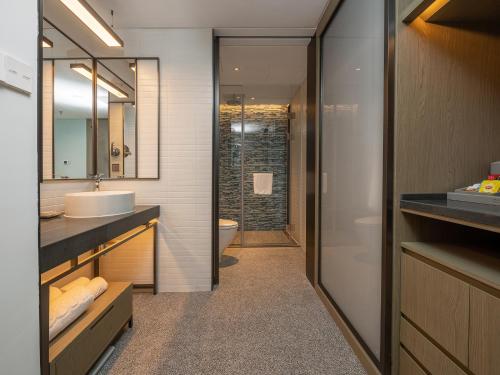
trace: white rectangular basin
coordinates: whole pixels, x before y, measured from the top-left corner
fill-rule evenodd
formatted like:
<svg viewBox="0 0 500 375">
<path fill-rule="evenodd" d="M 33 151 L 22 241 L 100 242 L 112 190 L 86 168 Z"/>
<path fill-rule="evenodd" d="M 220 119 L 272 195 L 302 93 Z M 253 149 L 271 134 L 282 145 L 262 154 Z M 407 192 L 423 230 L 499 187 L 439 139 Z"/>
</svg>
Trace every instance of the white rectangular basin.
<svg viewBox="0 0 500 375">
<path fill-rule="evenodd" d="M 96 191 L 92 192 L 88 192 L 70 193 L 65 195 L 65 216 L 69 218 L 89 218 L 113 216 L 134 212 L 135 206 L 135 193 L 131 191 Z"/>
</svg>

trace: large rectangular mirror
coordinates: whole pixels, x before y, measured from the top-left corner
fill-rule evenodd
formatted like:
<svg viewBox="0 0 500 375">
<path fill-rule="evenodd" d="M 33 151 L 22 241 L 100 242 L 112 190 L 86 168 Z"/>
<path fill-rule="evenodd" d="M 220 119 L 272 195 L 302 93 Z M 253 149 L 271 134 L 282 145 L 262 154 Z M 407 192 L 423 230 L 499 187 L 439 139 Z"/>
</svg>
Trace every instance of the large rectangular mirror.
<svg viewBox="0 0 500 375">
<path fill-rule="evenodd" d="M 44 24 L 44 37 L 50 47 L 44 48 L 43 73 L 43 180 L 88 179 L 100 174 L 106 179 L 131 178 L 159 179 L 159 60 L 155 58 L 138 58 L 112 57 L 96 58 L 60 33 L 55 26 L 46 20 Z"/>
</svg>

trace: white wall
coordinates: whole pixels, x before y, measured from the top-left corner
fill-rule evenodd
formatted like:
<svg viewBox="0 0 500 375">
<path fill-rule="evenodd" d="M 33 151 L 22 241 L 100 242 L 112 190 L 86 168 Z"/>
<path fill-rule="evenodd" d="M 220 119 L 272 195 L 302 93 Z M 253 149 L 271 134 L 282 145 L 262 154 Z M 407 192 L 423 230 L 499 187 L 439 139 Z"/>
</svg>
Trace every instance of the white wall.
<svg viewBox="0 0 500 375">
<path fill-rule="evenodd" d="M 305 251 L 306 243 L 306 153 L 307 119 L 307 99 L 306 80 L 304 80 L 291 102 L 291 110 L 295 115 L 295 119 L 291 120 L 290 125 L 290 190 L 290 217 L 291 233 Z"/>
<path fill-rule="evenodd" d="M 212 71 L 212 31 L 208 29 L 131 29 L 118 31 L 125 42 L 125 56 L 160 57 L 161 100 L 160 112 L 160 181 L 111 181 L 103 183 L 104 189 L 130 189 L 136 192 L 137 204 L 161 204 L 159 243 L 160 264 L 159 269 L 160 291 L 190 291 L 211 290 L 211 202 L 212 146 L 212 110 L 213 94 Z M 52 182 L 42 184 L 42 207 L 62 209 L 64 192 L 93 189 L 91 183 Z"/>
<path fill-rule="evenodd" d="M 71 178 L 81 178 L 87 175 L 87 119 L 56 119 L 54 123 L 54 142 L 55 146 L 54 153 L 54 162 L 55 176 L 59 177 L 64 176 Z"/>
<path fill-rule="evenodd" d="M 34 92 L 30 97 L 0 86 L 0 169 L 2 173 L 0 192 L 0 286 L 0 370 L 2 374 L 30 375 L 39 373 L 38 274 L 37 148 L 37 116 L 36 73 L 33 85 Z M 0 50 L 32 66 L 36 72 L 38 22 L 37 17 L 37 1 L 33 0 L 12 1 L 0 0 Z"/>
</svg>

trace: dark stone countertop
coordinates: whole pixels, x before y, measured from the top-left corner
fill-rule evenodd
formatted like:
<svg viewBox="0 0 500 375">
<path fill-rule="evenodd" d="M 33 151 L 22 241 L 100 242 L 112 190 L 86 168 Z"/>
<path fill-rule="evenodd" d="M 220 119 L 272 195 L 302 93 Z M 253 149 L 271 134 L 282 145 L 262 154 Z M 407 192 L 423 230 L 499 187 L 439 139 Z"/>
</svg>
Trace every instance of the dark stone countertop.
<svg viewBox="0 0 500 375">
<path fill-rule="evenodd" d="M 421 212 L 460 220 L 471 223 L 500 227 L 500 207 L 495 205 L 482 204 L 449 200 L 446 194 L 401 194 L 400 209 L 408 209 Z"/>
<path fill-rule="evenodd" d="M 40 239 L 39 264 L 40 274 L 106 242 L 140 225 L 144 224 L 160 215 L 160 206 L 139 205 L 135 207 L 135 212 L 126 214 L 99 218 L 78 219 L 62 217 L 51 219 L 40 219 Z"/>
</svg>

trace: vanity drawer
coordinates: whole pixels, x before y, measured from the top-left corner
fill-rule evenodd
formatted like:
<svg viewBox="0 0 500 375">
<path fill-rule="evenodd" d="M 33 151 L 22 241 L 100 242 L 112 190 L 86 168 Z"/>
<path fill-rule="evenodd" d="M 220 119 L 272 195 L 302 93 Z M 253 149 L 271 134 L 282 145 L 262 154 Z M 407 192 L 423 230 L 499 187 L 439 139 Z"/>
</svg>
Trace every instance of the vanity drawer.
<svg viewBox="0 0 500 375">
<path fill-rule="evenodd" d="M 472 372 L 477 375 L 487 375 L 498 374 L 500 370 L 500 299 L 483 291 L 471 286 L 470 303 L 471 303 L 470 322 L 470 363 L 469 367 Z"/>
<path fill-rule="evenodd" d="M 466 373 L 456 364 L 450 359 L 437 347 L 422 334 L 405 319 L 401 317 L 400 334 L 400 340 L 402 345 L 432 374 L 455 375 L 466 375 Z"/>
<path fill-rule="evenodd" d="M 400 368 L 399 375 L 426 375 L 426 373 L 414 360 L 406 351 L 403 347 L 400 347 Z"/>
<path fill-rule="evenodd" d="M 97 316 L 92 321 L 88 322 L 88 326 L 77 335 L 51 363 L 51 375 L 78 375 L 87 373 L 95 362 L 104 351 L 121 329 L 132 316 L 132 289 L 130 284 L 121 294 L 107 304 Z M 105 294 L 100 297 L 106 298 Z"/>
<path fill-rule="evenodd" d="M 405 253 L 402 253 L 401 266 L 401 312 L 447 351 L 467 367 L 468 361 L 468 337 L 469 315 L 469 285 L 462 281 Z"/>
</svg>

